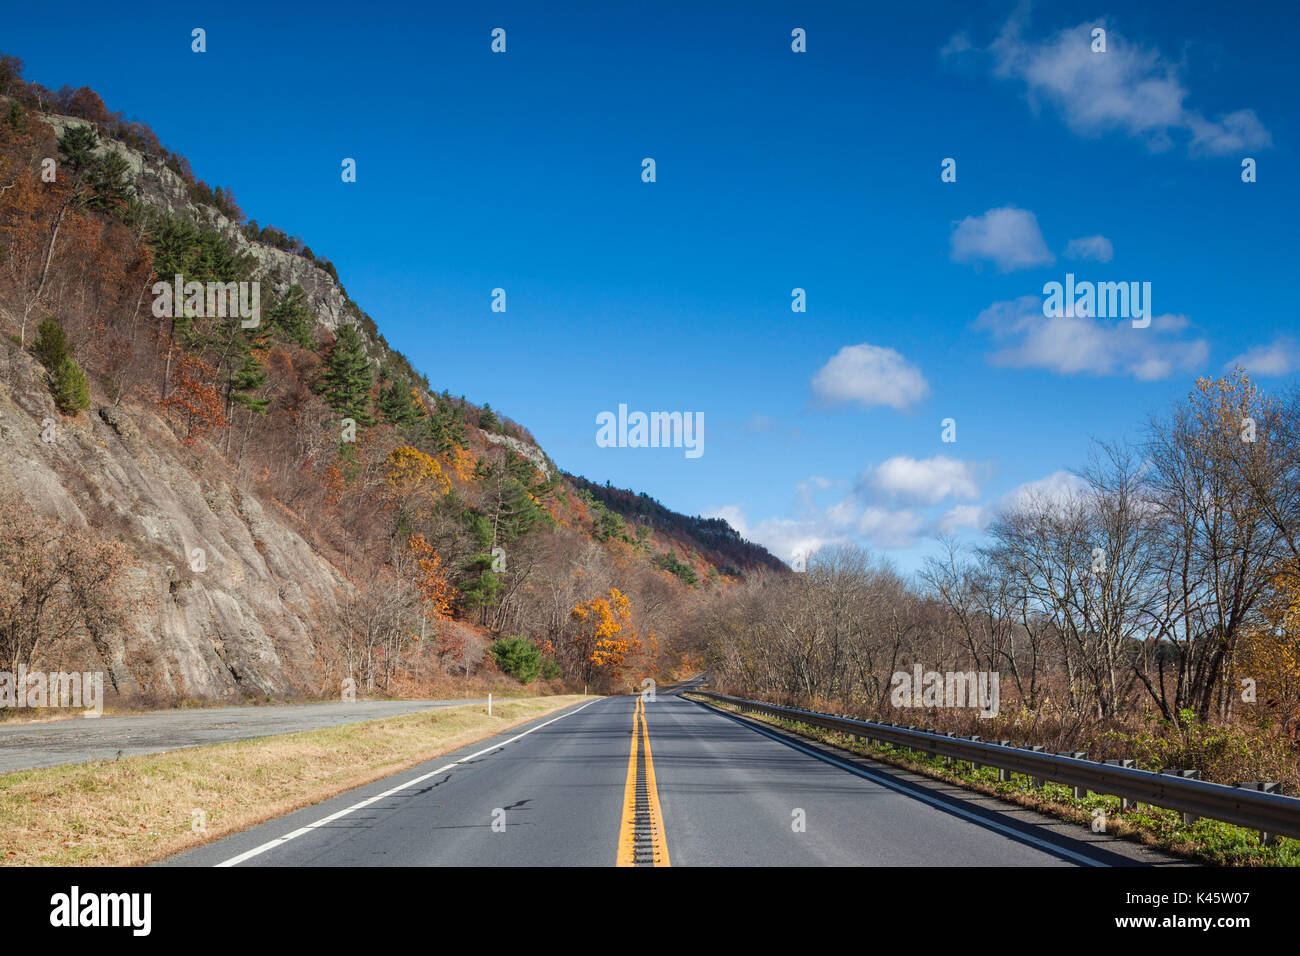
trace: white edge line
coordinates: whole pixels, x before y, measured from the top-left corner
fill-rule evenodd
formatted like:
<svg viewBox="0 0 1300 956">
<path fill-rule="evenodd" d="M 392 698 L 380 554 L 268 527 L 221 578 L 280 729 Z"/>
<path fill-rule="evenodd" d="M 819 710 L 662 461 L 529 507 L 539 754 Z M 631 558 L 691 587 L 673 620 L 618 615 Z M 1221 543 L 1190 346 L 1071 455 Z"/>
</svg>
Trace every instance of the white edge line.
<svg viewBox="0 0 1300 956">
<path fill-rule="evenodd" d="M 217 868 L 232 867 L 279 846 L 373 803 L 410 788 L 459 764 L 508 745 L 550 724 L 579 712 L 597 701 L 590 701 L 575 710 L 560 715 L 506 740 L 466 756 L 381 793 L 371 797 L 229 859 L 213 865 Z"/>
<path fill-rule="evenodd" d="M 1019 841 L 1026 842 L 1055 855 L 1065 856 L 1084 865 L 1103 868 L 1105 864 L 969 811 L 936 799 L 923 792 L 917 792 L 870 771 L 801 745 L 797 742 L 738 718 L 724 711 L 714 710 L 763 735 L 861 777 L 871 780 L 899 793 L 922 801 L 942 811 L 954 814 L 982 826 L 993 829 Z"/>
</svg>

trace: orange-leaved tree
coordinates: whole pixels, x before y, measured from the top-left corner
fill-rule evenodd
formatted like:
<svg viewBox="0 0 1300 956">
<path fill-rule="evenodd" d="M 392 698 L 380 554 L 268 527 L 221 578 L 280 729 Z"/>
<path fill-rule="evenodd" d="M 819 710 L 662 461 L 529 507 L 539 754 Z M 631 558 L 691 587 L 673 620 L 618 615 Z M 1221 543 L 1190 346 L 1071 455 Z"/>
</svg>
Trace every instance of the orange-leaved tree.
<svg viewBox="0 0 1300 956">
<path fill-rule="evenodd" d="M 423 535 L 418 533 L 409 535 L 403 562 L 408 578 L 417 592 L 423 613 L 434 620 L 437 654 L 442 661 L 455 663 L 462 659 L 465 648 L 465 641 L 455 631 L 437 625 L 451 619 L 455 590 L 447 579 L 440 557 Z"/>
<path fill-rule="evenodd" d="M 180 355 L 175 370 L 174 390 L 159 404 L 165 409 L 177 408 L 185 414 L 186 422 L 185 444 L 193 444 L 208 431 L 226 426 L 227 420 L 223 410 L 223 401 L 212 380 L 217 372 L 213 367 L 196 356 L 173 349 Z"/>
<path fill-rule="evenodd" d="M 641 647 L 631 621 L 630 599 L 616 588 L 611 588 L 608 598 L 594 598 L 574 606 L 570 615 L 580 626 L 572 642 L 580 656 L 584 680 L 590 683 L 593 675 L 602 674 L 615 681 L 631 653 Z"/>
<path fill-rule="evenodd" d="M 418 533 L 408 536 L 407 549 L 411 564 L 411 575 L 412 583 L 419 595 L 424 610 L 438 620 L 450 619 L 451 605 L 456 593 L 445 574 L 440 557 L 423 535 Z"/>
</svg>

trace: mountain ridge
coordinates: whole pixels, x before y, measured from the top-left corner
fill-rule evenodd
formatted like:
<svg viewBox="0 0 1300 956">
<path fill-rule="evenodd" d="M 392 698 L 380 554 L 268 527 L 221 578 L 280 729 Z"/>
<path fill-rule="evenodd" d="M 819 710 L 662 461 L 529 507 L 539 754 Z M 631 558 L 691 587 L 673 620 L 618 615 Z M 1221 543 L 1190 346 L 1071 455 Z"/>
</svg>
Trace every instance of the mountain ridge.
<svg viewBox="0 0 1300 956">
<path fill-rule="evenodd" d="M 679 533 L 693 521 L 654 504 L 660 529 L 634 528 L 578 480 L 561 472 L 525 428 L 491 410 L 434 390 L 347 293 L 330 263 L 278 230 L 244 221 L 231 193 L 192 179 L 187 161 L 161 148 L 140 149 L 107 133 L 124 128 L 134 143 L 157 143 L 148 128 L 113 118 L 91 91 L 35 91 L 0 58 L 0 235 L 12 269 L 0 289 L 0 323 L 14 333 L 0 348 L 0 445 L 6 445 L 0 493 L 18 493 L 33 509 L 30 519 L 71 555 L 110 534 L 126 548 L 115 608 L 99 621 L 72 601 L 69 581 L 51 584 L 77 623 L 64 635 L 33 628 L 27 646 L 4 648 L 11 656 L 104 665 L 121 700 L 329 695 L 342 674 L 363 674 L 368 693 L 426 692 L 449 679 L 500 679 L 487 646 L 495 638 L 521 633 L 538 647 L 552 681 L 615 685 L 633 665 L 648 673 L 682 664 L 677 612 L 765 562 L 752 544 L 738 563 L 718 548 L 685 549 L 702 538 Z M 244 331 L 206 317 L 157 323 L 147 315 L 147 288 L 176 270 L 195 280 L 260 280 L 265 327 Z M 88 408 L 65 416 L 57 406 L 53 374 L 28 350 L 41 315 L 65 331 L 70 355 L 86 366 Z M 579 609 L 617 607 L 628 600 L 616 663 L 593 665 Z M 345 399 L 322 394 L 319 386 L 350 342 L 351 328 L 366 361 Z M 48 185 L 37 180 L 42 158 L 57 155 L 61 179 Z M 356 438 L 339 437 L 340 417 L 355 406 Z M 47 98 L 81 106 L 82 117 L 45 110 Z M 21 273 L 22 250 L 49 250 Z M 46 422 L 55 422 L 56 441 L 33 441 Z"/>
</svg>

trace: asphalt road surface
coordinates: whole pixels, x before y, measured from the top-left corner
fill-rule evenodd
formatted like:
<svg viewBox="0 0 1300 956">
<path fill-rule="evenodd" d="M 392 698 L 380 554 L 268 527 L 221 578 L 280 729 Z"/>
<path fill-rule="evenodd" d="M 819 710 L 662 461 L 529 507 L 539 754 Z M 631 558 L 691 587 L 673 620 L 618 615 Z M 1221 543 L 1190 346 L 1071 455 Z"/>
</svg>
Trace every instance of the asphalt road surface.
<svg viewBox="0 0 1300 956">
<path fill-rule="evenodd" d="M 457 700 L 332 702 L 302 705 L 276 705 L 166 711 L 124 716 L 77 718 L 39 723 L 0 725 L 0 772 L 101 759 L 110 759 L 321 728 L 486 701 L 461 699 Z"/>
<path fill-rule="evenodd" d="M 1084 866 L 1173 864 L 1173 859 L 1100 834 L 869 761 L 849 759 L 792 737 L 787 739 L 673 694 L 640 704 L 636 697 L 604 698 L 567 709 L 394 776 L 178 856 L 161 865 L 244 866 L 755 865 Z"/>
</svg>

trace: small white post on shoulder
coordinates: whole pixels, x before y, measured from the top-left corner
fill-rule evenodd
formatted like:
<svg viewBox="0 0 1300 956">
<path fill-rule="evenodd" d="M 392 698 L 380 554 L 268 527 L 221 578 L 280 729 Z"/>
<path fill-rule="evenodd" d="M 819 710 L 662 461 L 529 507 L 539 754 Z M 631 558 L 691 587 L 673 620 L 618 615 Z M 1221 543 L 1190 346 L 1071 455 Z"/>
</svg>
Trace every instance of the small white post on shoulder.
<svg viewBox="0 0 1300 956">
<path fill-rule="evenodd" d="M 488 716 L 491 716 L 492 712 L 492 695 L 493 694 L 489 693 L 488 698 Z"/>
</svg>

